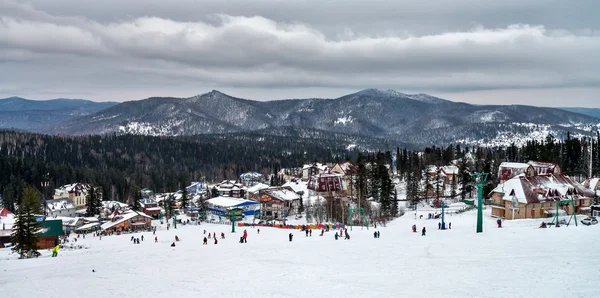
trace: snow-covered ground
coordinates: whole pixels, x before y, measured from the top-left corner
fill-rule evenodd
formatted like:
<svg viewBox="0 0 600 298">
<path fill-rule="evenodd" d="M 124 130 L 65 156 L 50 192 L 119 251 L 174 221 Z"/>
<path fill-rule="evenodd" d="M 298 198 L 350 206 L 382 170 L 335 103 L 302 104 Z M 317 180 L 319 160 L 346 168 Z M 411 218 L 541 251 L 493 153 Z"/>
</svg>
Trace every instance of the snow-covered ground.
<svg viewBox="0 0 600 298">
<path fill-rule="evenodd" d="M 498 229 L 486 209 L 484 233 L 475 234 L 475 211 L 448 216 L 447 221 L 452 223 L 452 230 L 437 231 L 438 220 L 415 219 L 415 213 L 408 211 L 406 215 L 378 229 L 381 233 L 381 239 L 373 239 L 373 229 L 355 228 L 350 232 L 351 240 L 334 240 L 333 230 L 320 237 L 315 230 L 311 238 L 298 231 L 293 231 L 293 242 L 287 241 L 290 231 L 271 228 L 248 228 L 248 244 L 237 243 L 243 228 L 236 227 L 237 233 L 232 236 L 230 226 L 210 224 L 179 226 L 177 230 L 158 227 L 158 244 L 151 233 L 144 233 L 145 240 L 138 246 L 130 242 L 131 234 L 99 238 L 88 236 L 76 243 L 89 249 L 61 250 L 58 258 L 49 258 L 49 251 L 43 251 L 43 258 L 19 260 L 6 249 L 0 249 L 0 285 L 3 297 L 125 297 L 139 296 L 154 297 L 538 297 L 597 297 L 599 292 L 595 282 L 600 269 L 600 243 L 597 239 L 600 231 L 600 225 L 537 229 L 542 220 L 505 221 L 503 229 Z M 226 238 L 215 245 L 210 239 L 208 247 L 202 245 L 203 229 L 209 232 L 226 233 Z M 411 232 L 412 224 L 428 229 L 426 236 Z M 176 234 L 181 238 L 176 247 L 170 247 Z"/>
</svg>

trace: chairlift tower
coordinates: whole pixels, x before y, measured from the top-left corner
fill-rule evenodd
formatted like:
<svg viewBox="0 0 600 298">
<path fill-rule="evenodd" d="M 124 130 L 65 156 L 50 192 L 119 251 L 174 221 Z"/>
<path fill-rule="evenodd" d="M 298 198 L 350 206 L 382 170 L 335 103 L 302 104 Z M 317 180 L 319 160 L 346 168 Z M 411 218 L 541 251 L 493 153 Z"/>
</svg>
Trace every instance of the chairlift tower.
<svg viewBox="0 0 600 298">
<path fill-rule="evenodd" d="M 476 232 L 478 233 L 482 233 L 483 231 L 483 214 L 482 210 L 483 198 L 483 188 L 486 184 L 486 183 L 489 173 L 484 173 L 481 172 L 477 173 L 473 173 L 473 178 L 478 189 L 477 223 L 477 228 Z"/>
</svg>

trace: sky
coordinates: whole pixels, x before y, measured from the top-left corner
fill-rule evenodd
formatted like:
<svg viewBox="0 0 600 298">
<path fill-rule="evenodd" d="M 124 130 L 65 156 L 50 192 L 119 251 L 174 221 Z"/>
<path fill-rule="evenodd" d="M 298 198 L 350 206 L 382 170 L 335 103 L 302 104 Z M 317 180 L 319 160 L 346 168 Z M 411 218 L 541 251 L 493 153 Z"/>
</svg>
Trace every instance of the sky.
<svg viewBox="0 0 600 298">
<path fill-rule="evenodd" d="M 19 96 L 34 99 L 81 98 L 99 101 L 125 101 L 157 96 L 189 97 L 215 89 L 234 96 L 256 100 L 269 100 L 293 98 L 333 98 L 368 88 L 391 89 L 405 93 L 425 93 L 451 100 L 480 104 L 522 104 L 544 106 L 600 107 L 600 17 L 600 0 L 563 0 L 392 0 L 326 0 L 314 1 L 270 0 L 102 0 L 34 0 L 28 1 L 0 0 L 0 97 Z"/>
</svg>

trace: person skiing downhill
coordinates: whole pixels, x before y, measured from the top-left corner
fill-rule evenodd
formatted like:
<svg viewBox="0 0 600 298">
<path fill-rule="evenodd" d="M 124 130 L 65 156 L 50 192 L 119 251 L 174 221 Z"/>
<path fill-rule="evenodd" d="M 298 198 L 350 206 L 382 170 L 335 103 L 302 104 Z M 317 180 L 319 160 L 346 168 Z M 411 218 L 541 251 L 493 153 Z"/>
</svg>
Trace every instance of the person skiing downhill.
<svg viewBox="0 0 600 298">
<path fill-rule="evenodd" d="M 52 257 L 57 257 L 58 253 L 58 251 L 60 247 L 61 246 L 57 245 L 52 249 Z"/>
<path fill-rule="evenodd" d="M 216 237 L 214 237 L 214 243 L 215 245 L 218 244 L 218 241 Z"/>
<path fill-rule="evenodd" d="M 155 236 L 155 243 L 159 242 L 157 240 L 157 236 Z"/>
<path fill-rule="evenodd" d="M 423 227 L 422 232 L 422 236 L 425 236 L 426 234 L 426 229 L 427 228 Z"/>
<path fill-rule="evenodd" d="M 292 242 L 293 236 L 293 234 L 291 233 L 289 233 L 289 242 Z"/>
</svg>

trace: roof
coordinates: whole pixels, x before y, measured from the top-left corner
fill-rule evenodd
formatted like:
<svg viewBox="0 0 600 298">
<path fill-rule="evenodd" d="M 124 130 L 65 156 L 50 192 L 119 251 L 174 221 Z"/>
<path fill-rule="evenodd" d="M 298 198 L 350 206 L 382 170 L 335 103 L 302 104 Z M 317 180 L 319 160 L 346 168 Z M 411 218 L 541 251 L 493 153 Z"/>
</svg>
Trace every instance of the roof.
<svg viewBox="0 0 600 298">
<path fill-rule="evenodd" d="M 530 161 L 527 163 L 532 166 L 534 169 L 536 174 L 556 174 L 555 170 L 559 167 L 557 163 L 550 162 Z"/>
<path fill-rule="evenodd" d="M 0 217 L 6 217 L 10 215 L 13 215 L 13 213 L 9 211 L 9 210 L 5 208 L 1 208 L 0 211 Z"/>
<path fill-rule="evenodd" d="M 268 190 L 264 192 L 269 195 L 273 198 L 278 199 L 282 201 L 287 201 L 300 200 L 301 197 L 296 193 L 294 191 L 283 189 L 278 189 L 274 190 Z"/>
<path fill-rule="evenodd" d="M 502 162 L 499 167 L 502 168 L 522 169 L 527 169 L 530 165 L 526 163 L 505 162 Z"/>
<path fill-rule="evenodd" d="M 451 165 L 449 166 L 443 166 L 442 168 L 442 172 L 447 175 L 458 175 L 459 169 L 457 166 Z"/>
<path fill-rule="evenodd" d="M 76 229 L 77 230 L 85 230 L 98 226 L 102 225 L 98 222 L 92 222 L 94 223 L 89 223 L 82 226 Z"/>
<path fill-rule="evenodd" d="M 128 204 L 116 201 L 102 201 L 103 208 L 113 209 L 111 208 L 116 207 L 123 208 L 128 207 Z"/>
<path fill-rule="evenodd" d="M 565 175 L 550 175 L 526 177 L 522 174 L 506 181 L 498 185 L 491 193 L 504 193 L 503 200 L 510 201 L 515 197 L 521 203 L 526 204 L 537 203 L 549 201 L 557 201 L 569 199 L 571 195 L 577 195 L 588 198 L 593 198 L 593 193 L 582 185 Z"/>
<path fill-rule="evenodd" d="M 271 186 L 261 183 L 257 183 L 257 184 L 247 189 L 247 192 L 254 193 L 256 193 L 260 191 L 261 190 L 267 189 Z"/>
<path fill-rule="evenodd" d="M 309 191 L 308 190 L 308 182 L 304 181 L 298 181 L 294 182 L 287 182 L 281 186 L 286 187 L 287 187 L 291 188 L 294 192 L 298 193 L 302 192 L 304 195 L 308 195 Z"/>
<path fill-rule="evenodd" d="M 41 233 L 40 237 L 48 237 L 59 236 L 63 236 L 63 231 L 62 220 L 58 219 L 60 220 L 46 220 L 41 222 Z"/>
<path fill-rule="evenodd" d="M 64 185 L 56 189 L 55 190 L 55 195 L 61 195 L 66 193 L 75 192 L 80 192 L 84 193 L 88 191 L 91 187 L 89 184 L 81 183 L 74 183 L 72 184 Z"/>
<path fill-rule="evenodd" d="M 246 205 L 259 204 L 256 202 L 252 201 L 243 199 L 224 196 L 220 196 L 207 200 L 208 203 L 211 204 L 218 206 L 227 208 L 230 207 L 242 206 Z"/>
<path fill-rule="evenodd" d="M 67 198 L 61 198 L 59 199 L 47 200 L 46 203 L 46 208 L 51 211 L 63 210 L 74 209 L 76 208 L 76 206 L 72 200 Z"/>
<path fill-rule="evenodd" d="M 354 175 L 358 174 L 358 167 L 357 163 L 350 161 L 344 161 L 342 162 L 338 162 L 338 166 L 342 169 L 345 175 Z"/>
<path fill-rule="evenodd" d="M 140 216 L 152 219 L 153 218 L 149 216 L 142 212 L 130 210 L 128 211 L 116 216 L 114 216 L 112 220 L 101 225 L 101 229 L 104 230 L 108 229 L 121 223 L 137 216 Z"/>
</svg>

